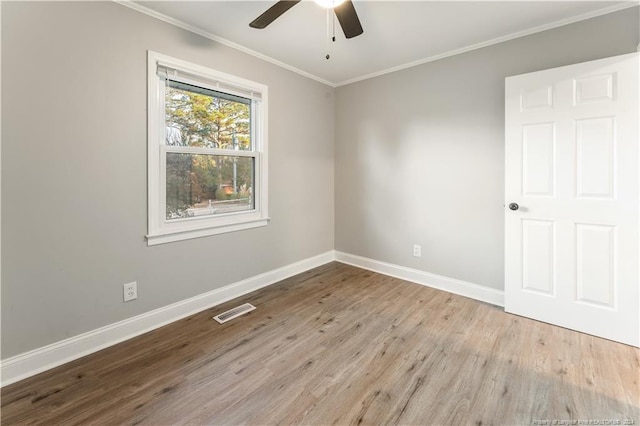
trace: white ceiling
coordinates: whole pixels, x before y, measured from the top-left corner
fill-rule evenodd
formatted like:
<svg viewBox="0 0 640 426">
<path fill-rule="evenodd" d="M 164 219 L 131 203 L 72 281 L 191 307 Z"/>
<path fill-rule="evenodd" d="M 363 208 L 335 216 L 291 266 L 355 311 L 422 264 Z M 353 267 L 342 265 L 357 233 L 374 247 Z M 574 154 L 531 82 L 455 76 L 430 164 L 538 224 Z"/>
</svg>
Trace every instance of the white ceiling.
<svg viewBox="0 0 640 426">
<path fill-rule="evenodd" d="M 549 28 L 624 8 L 638 2 L 601 1 L 387 1 L 353 0 L 365 32 L 360 36 L 347 40 L 336 22 L 336 43 L 329 43 L 327 33 L 327 12 L 312 1 L 306 0 L 295 6 L 263 30 L 250 28 L 248 24 L 276 1 L 237 1 L 141 1 L 124 4 L 224 43 L 244 50 L 328 84 L 337 86 L 415 64 Z M 332 57 L 325 59 L 327 52 Z"/>
</svg>

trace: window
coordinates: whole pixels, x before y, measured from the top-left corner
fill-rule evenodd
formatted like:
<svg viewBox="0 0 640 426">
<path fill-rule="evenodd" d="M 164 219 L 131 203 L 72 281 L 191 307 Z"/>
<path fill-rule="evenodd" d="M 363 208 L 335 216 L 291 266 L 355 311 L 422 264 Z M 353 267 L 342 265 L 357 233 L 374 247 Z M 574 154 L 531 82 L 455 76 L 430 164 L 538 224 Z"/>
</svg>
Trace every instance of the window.
<svg viewBox="0 0 640 426">
<path fill-rule="evenodd" d="M 149 216 L 148 244 L 152 245 L 234 231 L 266 225 L 268 220 L 267 207 L 267 142 L 266 121 L 267 87 L 253 82 L 149 51 L 148 58 L 148 195 Z"/>
</svg>

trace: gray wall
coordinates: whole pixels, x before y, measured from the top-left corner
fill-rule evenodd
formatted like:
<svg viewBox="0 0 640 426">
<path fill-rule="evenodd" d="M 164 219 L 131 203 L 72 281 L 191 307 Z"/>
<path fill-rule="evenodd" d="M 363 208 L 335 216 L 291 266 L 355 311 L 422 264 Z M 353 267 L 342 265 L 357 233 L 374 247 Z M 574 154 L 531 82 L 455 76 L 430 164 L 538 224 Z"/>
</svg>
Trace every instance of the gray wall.
<svg viewBox="0 0 640 426">
<path fill-rule="evenodd" d="M 334 246 L 334 89 L 111 2 L 36 3 L 2 2 L 2 359 L 42 346 L 331 250 Z M 269 195 L 271 223 L 266 227 L 147 248 L 144 238 L 147 226 L 146 113 L 146 49 L 156 51 L 269 85 Z M 137 280 L 139 300 L 122 303 L 122 283 Z"/>
<path fill-rule="evenodd" d="M 637 8 L 494 46 L 337 89 L 333 89 L 113 3 L 2 3 L 2 359 L 223 286 L 334 248 L 496 288 L 502 288 L 503 80 L 505 76 L 634 51 L 639 39 Z M 271 222 L 268 227 L 151 247 L 146 246 L 146 53 L 147 48 L 269 85 L 269 182 Z M 122 304 L 122 283 L 138 280 L 139 300 Z M 411 258 L 411 244 L 423 245 L 423 258 Z"/>
<path fill-rule="evenodd" d="M 504 77 L 636 51 L 639 40 L 638 7 L 566 26 L 342 87 L 336 90 L 336 163 L 335 168 L 336 250 L 397 264 L 498 289 L 503 289 L 504 99 Z M 422 244 L 422 258 L 411 257 L 413 243 Z"/>
</svg>

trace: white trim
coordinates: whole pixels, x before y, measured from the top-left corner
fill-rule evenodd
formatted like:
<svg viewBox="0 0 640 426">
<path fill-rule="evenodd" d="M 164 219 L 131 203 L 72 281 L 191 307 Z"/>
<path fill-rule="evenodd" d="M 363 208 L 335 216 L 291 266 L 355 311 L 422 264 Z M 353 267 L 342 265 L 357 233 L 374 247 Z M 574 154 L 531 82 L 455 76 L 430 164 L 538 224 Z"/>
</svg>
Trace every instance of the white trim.
<svg viewBox="0 0 640 426">
<path fill-rule="evenodd" d="M 268 225 L 268 167 L 267 163 L 268 129 L 268 86 L 255 82 L 152 51 L 147 51 L 148 101 L 148 219 L 147 242 L 149 246 L 264 226 Z M 227 87 L 234 87 L 250 93 L 260 94 L 260 98 L 253 98 L 251 102 L 251 126 L 252 142 L 251 151 L 242 151 L 186 147 L 171 147 L 164 145 L 165 121 L 164 80 L 157 71 L 160 65 L 177 71 L 176 81 L 182 81 L 183 74 L 195 76 L 201 85 L 225 92 Z M 179 152 L 254 158 L 254 206 L 253 210 L 227 214 L 203 216 L 181 220 L 166 220 L 166 152 Z"/>
<path fill-rule="evenodd" d="M 346 253 L 335 251 L 336 261 L 365 269 L 382 274 L 441 290 L 502 307 L 504 306 L 504 292 L 499 290 L 460 280 L 442 276 L 419 270 Z"/>
<path fill-rule="evenodd" d="M 324 253 L 269 271 L 203 294 L 127 319 L 42 347 L 2 360 L 0 366 L 1 386 L 8 385 L 119 343 L 249 293 L 330 262 L 335 261 L 467 297 L 499 306 L 504 306 L 504 295 L 502 291 L 455 279 L 351 254 L 331 250 Z"/>
<path fill-rule="evenodd" d="M 0 241 L 2 241 L 1 234 L 1 222 L 2 224 L 1 215 L 1 200 L 2 198 L 0 193 Z M 0 245 L 0 278 L 2 275 L 1 272 L 2 268 L 1 261 L 2 257 L 1 252 L 1 243 Z M 0 118 L 2 118 L 1 107 L 1 98 L 2 100 L 1 91 L 1 83 L 0 85 Z M 1 13 L 3 5 L 3 1 L 0 1 L 0 24 L 2 20 L 1 17 Z M 2 120 L 0 119 L 0 152 L 1 154 L 1 137 L 2 133 L 1 128 L 1 124 Z M 1 60 L 2 56 L 0 51 L 0 70 L 2 69 Z M 0 160 L 0 178 L 2 174 L 1 171 L 1 157 Z M 2 374 L 0 370 L 0 383 L 2 379 Z M 1 305 L 1 290 L 0 292 L 0 307 Z M 1 277 L 0 280 L 0 289 L 2 288 L 1 281 Z M 0 180 L 0 188 L 2 187 L 1 182 L 1 177 Z M 1 329 L 1 318 L 0 321 L 0 331 Z M 2 80 L 0 74 L 0 83 Z M 0 354 L 1 352 L 1 343 L 0 345 Z M 1 33 L 1 27 L 0 29 L 0 35 Z"/>
<path fill-rule="evenodd" d="M 639 1 L 627 1 L 597 10 L 546 24 L 465 47 L 386 69 L 336 83 L 327 80 L 297 68 L 258 52 L 203 30 L 179 20 L 160 13 L 128 0 L 112 0 L 116 3 L 201 36 L 245 53 L 293 72 L 331 87 L 335 88 L 409 68 L 493 45 L 537 33 L 626 9 L 640 5 Z"/>
<path fill-rule="evenodd" d="M 190 239 L 210 236 L 215 235 L 260 227 L 268 225 L 269 218 L 252 221 L 245 221 L 241 223 L 232 224 L 216 227 L 202 228 L 187 230 L 166 232 L 165 234 L 159 233 L 146 236 L 148 246 L 151 246 Z"/>
<path fill-rule="evenodd" d="M 508 41 L 541 32 L 589 19 L 640 5 L 636 0 L 631 2 L 625 2 L 597 10 L 572 17 L 556 21 L 529 29 L 513 33 L 482 42 L 429 57 L 372 73 L 357 77 L 334 84 L 334 87 L 339 87 L 380 76 L 427 63 L 435 61 Z"/>
<path fill-rule="evenodd" d="M 322 254 L 299 261 L 188 299 L 112 324 L 33 350 L 2 360 L 1 365 L 2 387 L 82 357 L 194 314 L 275 283 L 287 278 L 335 260 L 335 251 L 329 251 Z"/>
<path fill-rule="evenodd" d="M 176 77 L 178 81 L 186 80 L 193 84 L 206 87 L 215 90 L 227 91 L 227 86 L 238 88 L 242 91 L 250 92 L 253 91 L 261 93 L 268 90 L 266 85 L 207 67 L 153 51 L 148 49 L 149 60 L 153 67 L 154 74 L 157 74 L 157 67 L 159 66 L 175 70 L 177 73 Z M 217 83 L 223 83 L 226 87 L 219 88 Z M 248 97 L 243 93 L 237 93 L 238 96 Z"/>
<path fill-rule="evenodd" d="M 252 150 L 236 150 L 220 148 L 209 148 L 189 146 L 176 146 L 162 145 L 161 148 L 167 152 L 176 153 L 196 154 L 222 156 L 245 157 L 255 158 L 260 154 L 256 151 Z"/>
<path fill-rule="evenodd" d="M 335 84 L 328 81 L 322 78 L 289 65 L 285 63 L 253 50 L 203 30 L 179 20 L 160 13 L 134 2 L 127 0 L 112 0 L 116 3 L 139 12 L 175 26 L 199 35 L 203 37 L 237 50 L 278 66 L 308 78 L 335 88 Z"/>
</svg>

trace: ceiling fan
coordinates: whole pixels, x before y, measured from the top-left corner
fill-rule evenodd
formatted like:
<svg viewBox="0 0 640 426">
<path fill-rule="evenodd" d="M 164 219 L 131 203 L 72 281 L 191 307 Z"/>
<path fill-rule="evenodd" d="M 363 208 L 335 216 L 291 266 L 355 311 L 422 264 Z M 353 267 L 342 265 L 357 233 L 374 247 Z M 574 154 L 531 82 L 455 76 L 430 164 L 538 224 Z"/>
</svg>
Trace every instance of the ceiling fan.
<svg viewBox="0 0 640 426">
<path fill-rule="evenodd" d="M 360 22 L 354 6 L 351 0 L 315 0 L 317 3 L 326 8 L 333 8 L 339 22 L 347 39 L 355 37 L 363 33 L 363 29 Z M 300 2 L 302 0 L 280 0 L 273 5 L 257 18 L 248 25 L 253 28 L 262 29 L 266 27 L 288 10 Z"/>
</svg>

